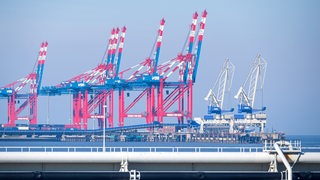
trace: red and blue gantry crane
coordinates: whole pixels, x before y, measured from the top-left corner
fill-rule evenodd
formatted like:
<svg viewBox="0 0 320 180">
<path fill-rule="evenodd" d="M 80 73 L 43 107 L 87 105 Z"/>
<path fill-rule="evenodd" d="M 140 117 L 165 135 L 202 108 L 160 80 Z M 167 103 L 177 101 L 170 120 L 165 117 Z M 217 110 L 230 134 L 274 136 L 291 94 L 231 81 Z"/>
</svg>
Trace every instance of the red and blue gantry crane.
<svg viewBox="0 0 320 180">
<path fill-rule="evenodd" d="M 126 82 L 119 91 L 119 124 L 121 127 L 124 123 L 124 118 L 146 118 L 146 123 L 149 124 L 154 122 L 163 123 L 163 117 L 177 117 L 180 124 L 183 124 L 183 118 L 192 119 L 192 90 L 196 72 L 200 56 L 201 48 L 207 12 L 204 10 L 197 34 L 196 33 L 198 14 L 194 13 L 191 26 L 190 25 L 189 42 L 186 54 L 179 53 L 177 57 L 157 66 L 161 44 L 163 30 L 164 20 L 161 20 L 156 43 L 155 58 L 148 58 L 139 64 L 125 70 L 122 72 L 126 72 L 133 69 L 137 69 L 126 80 Z M 127 107 L 124 102 L 124 91 L 130 91 L 133 90 L 137 91 L 140 90 L 141 92 Z M 139 113 L 128 113 L 145 95 L 146 97 L 146 111 Z M 169 78 L 170 76 L 174 77 L 174 73 L 178 73 L 178 79 Z M 193 46 L 196 38 L 198 43 L 196 48 Z M 164 91 L 169 95 L 164 99 Z M 187 110 L 185 111 L 185 105 L 187 104 Z M 185 97 L 188 101 L 185 104 Z"/>
<path fill-rule="evenodd" d="M 113 28 L 111 32 L 107 49 L 103 62 L 96 67 L 86 72 L 76 76 L 53 87 L 44 87 L 43 89 L 46 94 L 56 95 L 67 94 L 72 94 L 72 99 L 73 119 L 72 124 L 67 124 L 65 128 L 88 129 L 88 119 L 98 119 L 98 126 L 101 128 L 106 117 L 108 120 L 108 127 L 114 127 L 113 107 L 114 97 L 113 89 L 106 86 L 106 82 L 118 78 L 118 73 L 123 49 L 126 30 L 124 26 L 121 31 L 120 40 L 118 44 L 120 29 L 118 28 Z M 108 111 L 106 112 L 105 106 L 109 107 Z M 94 111 L 98 109 L 98 112 Z"/>
<path fill-rule="evenodd" d="M 155 42 L 152 48 L 151 54 L 143 61 L 134 66 L 120 71 L 120 67 L 125 39 L 126 27 L 112 29 L 103 61 L 94 68 L 59 84 L 54 86 L 41 87 L 41 80 L 43 72 L 43 67 L 46 56 L 47 43 L 42 43 L 39 55 L 37 71 L 28 75 L 27 77 L 10 84 L 1 89 L 1 96 L 8 97 L 8 125 L 15 126 L 15 120 L 24 119 L 30 120 L 30 124 L 37 124 L 37 99 L 38 95 L 48 96 L 57 95 L 71 95 L 72 99 L 73 119 L 71 124 L 65 125 L 65 128 L 88 129 L 88 119 L 98 119 L 98 128 L 102 128 L 105 120 L 109 128 L 114 127 L 115 95 L 118 95 L 118 122 L 117 126 L 125 126 L 125 118 L 144 118 L 146 124 L 151 124 L 157 122 L 162 124 L 165 117 L 177 118 L 179 124 L 184 124 L 184 119 L 191 120 L 193 115 L 192 101 L 193 97 L 193 85 L 196 80 L 196 76 L 199 63 L 202 43 L 205 27 L 207 13 L 205 10 L 202 14 L 200 23 L 198 23 L 198 16 L 197 11 L 193 14 L 188 36 L 188 43 L 182 52 L 181 52 L 174 58 L 159 65 L 159 60 L 165 24 L 165 20 L 161 19 Z M 18 115 L 28 104 L 30 105 L 30 115 L 27 117 L 18 117 Z M 27 101 L 20 106 L 18 110 L 15 110 L 15 106 L 16 98 L 27 97 Z M 17 93 L 28 83 L 30 83 L 30 92 L 23 94 Z M 138 102 L 142 102 L 146 108 L 143 112 L 135 112 Z M 134 91 L 137 95 L 132 101 L 124 95 Z"/>
<path fill-rule="evenodd" d="M 8 99 L 7 110 L 8 108 L 8 122 L 4 125 L 11 127 L 16 125 L 15 120 L 27 120 L 31 124 L 37 124 L 37 109 L 38 95 L 40 90 L 42 79 L 43 72 L 44 68 L 44 64 L 46 59 L 48 43 L 46 42 L 42 42 L 41 45 L 37 61 L 37 67 L 36 71 L 31 72 L 25 77 L 11 83 L 1 88 L 0 96 Z M 29 113 L 27 112 L 23 113 L 29 106 Z"/>
</svg>

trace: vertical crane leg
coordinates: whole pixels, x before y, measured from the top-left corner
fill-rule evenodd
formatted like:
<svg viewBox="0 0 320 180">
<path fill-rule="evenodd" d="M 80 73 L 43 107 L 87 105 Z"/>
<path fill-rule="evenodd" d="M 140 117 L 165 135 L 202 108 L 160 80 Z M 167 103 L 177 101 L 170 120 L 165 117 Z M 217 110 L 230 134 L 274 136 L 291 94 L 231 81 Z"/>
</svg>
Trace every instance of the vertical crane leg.
<svg viewBox="0 0 320 180">
<path fill-rule="evenodd" d="M 103 118 L 98 118 L 98 125 L 99 129 L 102 129 L 103 127 Z M 98 113 L 101 114 L 102 114 L 103 108 L 103 104 L 101 101 L 98 106 Z"/>
<path fill-rule="evenodd" d="M 106 103 L 106 97 L 105 95 L 100 98 L 102 98 L 99 104 L 98 109 L 99 107 L 98 111 L 99 109 L 99 114 L 102 115 L 106 116 L 106 111 L 105 113 L 106 108 L 104 107 Z M 104 124 L 105 118 L 98 118 L 98 126 L 101 130 L 102 129 L 104 128 Z"/>
<path fill-rule="evenodd" d="M 158 88 L 158 122 L 162 124 L 163 122 L 163 80 L 161 77 L 160 82 L 160 86 Z"/>
<path fill-rule="evenodd" d="M 36 94 L 32 94 L 29 98 L 30 106 L 30 124 L 37 124 L 37 96 Z"/>
<path fill-rule="evenodd" d="M 82 104 L 83 106 L 82 111 L 83 127 L 84 130 L 87 130 L 88 126 L 88 91 L 87 89 L 84 93 L 84 96 L 82 100 Z"/>
<path fill-rule="evenodd" d="M 73 110 L 73 122 L 72 127 L 75 126 L 78 118 L 78 113 L 77 111 L 78 107 L 77 109 L 78 102 L 77 104 L 78 98 L 78 93 L 74 93 L 76 94 L 73 94 L 73 106 L 72 104 Z"/>
<path fill-rule="evenodd" d="M 109 107 L 108 105 L 109 110 L 108 125 L 109 128 L 113 128 L 114 126 L 114 116 L 113 118 L 114 110 L 114 91 L 112 90 L 110 90 L 109 95 Z"/>
<path fill-rule="evenodd" d="M 184 112 L 184 87 L 182 86 L 180 86 L 179 90 L 179 94 L 181 94 L 181 95 L 178 100 L 178 110 L 180 114 L 181 112 L 182 116 L 179 116 L 178 119 L 178 124 L 183 124 L 184 117 L 183 113 L 184 114 L 183 110 Z"/>
<path fill-rule="evenodd" d="M 118 125 L 119 127 L 124 126 L 124 116 L 125 118 L 124 108 L 125 104 L 124 103 L 124 90 L 120 89 L 119 92 L 119 120 Z"/>
<path fill-rule="evenodd" d="M 154 93 L 155 89 L 153 85 L 151 88 L 148 88 L 147 97 L 147 112 L 146 123 L 149 124 L 153 123 L 154 119 L 154 115 L 153 110 L 154 112 L 154 103 L 155 105 L 154 98 Z"/>
<path fill-rule="evenodd" d="M 16 117 L 15 112 L 15 94 L 12 94 L 12 95 L 8 97 L 8 122 L 7 126 L 11 127 L 15 125 L 15 121 Z"/>
<path fill-rule="evenodd" d="M 80 91 L 77 93 L 73 94 L 73 125 L 71 125 L 75 128 L 79 128 L 80 124 L 80 119 L 81 103 L 81 93 Z"/>
<path fill-rule="evenodd" d="M 150 122 L 148 123 L 153 123 L 154 121 L 154 117 L 155 103 L 155 88 L 153 85 L 151 88 L 151 101 L 150 106 L 151 104 L 150 111 L 151 116 L 150 114 L 151 119 L 150 117 Z"/>
<path fill-rule="evenodd" d="M 80 92 L 79 99 L 78 104 L 79 102 L 78 108 L 79 106 L 79 118 L 78 122 L 77 129 L 81 129 L 83 124 L 83 105 L 84 97 L 84 93 Z"/>
<path fill-rule="evenodd" d="M 146 119 L 146 124 L 149 124 L 150 122 L 151 116 L 150 118 L 151 114 L 151 109 L 150 111 L 151 107 L 151 88 L 148 88 L 147 91 L 147 105 L 146 110 L 147 114 Z"/>
<path fill-rule="evenodd" d="M 188 106 L 187 104 L 188 110 L 188 116 L 187 114 L 188 118 L 187 119 L 188 121 L 192 119 L 193 115 L 193 109 L 192 104 L 193 106 L 192 102 L 193 104 L 193 85 L 191 80 L 188 85 Z"/>
</svg>

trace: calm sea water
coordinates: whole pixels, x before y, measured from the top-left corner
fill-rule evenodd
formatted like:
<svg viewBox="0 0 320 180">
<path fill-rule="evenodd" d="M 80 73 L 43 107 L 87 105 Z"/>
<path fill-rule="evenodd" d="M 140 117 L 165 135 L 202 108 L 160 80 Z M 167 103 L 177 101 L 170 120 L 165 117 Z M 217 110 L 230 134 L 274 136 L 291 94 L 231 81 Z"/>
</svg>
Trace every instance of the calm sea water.
<svg viewBox="0 0 320 180">
<path fill-rule="evenodd" d="M 302 147 L 320 147 L 320 135 L 287 135 L 286 138 L 287 141 L 292 140 L 292 141 L 296 140 L 300 140 L 302 145 Z"/>
<path fill-rule="evenodd" d="M 186 142 L 106 142 L 106 146 L 111 147 L 168 147 L 223 147 L 240 147 L 238 146 L 252 147 L 263 146 L 263 144 L 251 144 L 217 143 L 208 143 Z M 49 147 L 76 147 L 74 146 L 81 147 L 97 147 L 102 146 L 102 142 L 66 142 L 44 141 L 9 141 L 0 141 L 0 147 L 17 146 L 24 146 L 24 147 L 28 146 Z M 295 140 L 300 140 L 302 144 L 302 147 L 320 147 L 320 135 L 287 135 L 286 139 L 294 141 Z"/>
</svg>

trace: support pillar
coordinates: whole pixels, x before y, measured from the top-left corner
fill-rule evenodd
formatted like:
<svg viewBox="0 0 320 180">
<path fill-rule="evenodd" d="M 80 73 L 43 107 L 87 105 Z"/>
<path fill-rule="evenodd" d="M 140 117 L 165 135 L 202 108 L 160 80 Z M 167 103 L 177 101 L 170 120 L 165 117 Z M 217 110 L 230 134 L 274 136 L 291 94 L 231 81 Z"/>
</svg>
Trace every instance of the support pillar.
<svg viewBox="0 0 320 180">
<path fill-rule="evenodd" d="M 83 104 L 82 111 L 82 117 L 83 115 L 82 119 L 83 121 L 82 123 L 83 127 L 81 127 L 85 130 L 87 130 L 88 126 L 88 117 L 89 117 L 88 113 L 89 115 L 88 110 L 88 91 L 87 89 L 84 93 L 84 96 L 82 100 L 82 106 Z"/>
<path fill-rule="evenodd" d="M 150 106 L 151 104 L 150 111 L 150 122 L 148 123 L 152 123 L 154 122 L 154 118 L 155 104 L 155 88 L 152 84 L 151 91 L 151 101 Z"/>
<path fill-rule="evenodd" d="M 114 126 L 114 90 L 110 90 L 109 95 L 109 103 L 108 110 L 109 108 L 108 112 L 109 116 L 108 117 L 108 126 L 109 128 L 113 128 Z"/>
<path fill-rule="evenodd" d="M 124 90 L 120 89 L 119 92 L 119 119 L 118 126 L 124 126 L 124 119 L 125 115 L 124 108 L 125 104 L 124 103 Z"/>
<path fill-rule="evenodd" d="M 32 94 L 29 98 L 30 111 L 29 118 L 30 124 L 37 124 L 37 96 L 36 94 Z"/>
<path fill-rule="evenodd" d="M 148 88 L 147 97 L 147 112 L 146 123 L 149 124 L 153 123 L 154 119 L 154 103 L 155 105 L 154 98 L 154 93 L 155 89 L 153 85 L 152 86 L 151 88 Z"/>
<path fill-rule="evenodd" d="M 162 124 L 163 122 L 163 89 L 164 91 L 163 87 L 164 88 L 163 84 L 163 80 L 161 77 L 160 82 L 160 84 L 158 88 L 158 113 L 157 111 L 158 115 L 157 113 L 158 117 L 158 122 Z"/>
<path fill-rule="evenodd" d="M 8 121 L 7 126 L 11 127 L 14 126 L 15 126 L 15 121 L 16 117 L 15 110 L 15 93 L 12 94 L 12 95 L 8 97 Z"/>
<path fill-rule="evenodd" d="M 150 122 L 150 120 L 151 116 L 150 118 L 151 114 L 151 88 L 147 88 L 147 103 L 146 110 L 147 114 L 146 119 L 146 124 L 149 124 Z"/>
<path fill-rule="evenodd" d="M 179 116 L 178 119 L 178 124 L 183 124 L 185 114 L 184 116 L 184 86 L 182 85 L 180 85 L 179 90 L 179 94 L 181 95 L 178 100 L 178 110 L 180 114 L 181 112 L 182 116 Z"/>
<path fill-rule="evenodd" d="M 80 119 L 81 103 L 81 93 L 80 91 L 77 93 L 73 94 L 73 125 L 71 125 L 75 128 L 80 128 Z"/>
<path fill-rule="evenodd" d="M 192 108 L 193 102 L 193 85 L 192 81 L 189 81 L 188 88 L 188 103 L 187 108 L 188 106 L 188 112 L 187 119 L 188 121 L 192 119 L 193 115 L 193 106 Z"/>
<path fill-rule="evenodd" d="M 105 116 L 106 114 L 106 108 L 104 107 L 106 103 L 106 99 L 105 96 L 103 96 L 99 98 L 102 98 L 101 101 L 100 100 L 98 107 L 99 107 L 98 111 L 99 109 L 99 115 L 101 115 Z M 104 125 L 104 122 L 106 118 L 104 117 L 102 118 L 98 118 L 98 125 L 100 129 L 103 129 Z"/>
</svg>

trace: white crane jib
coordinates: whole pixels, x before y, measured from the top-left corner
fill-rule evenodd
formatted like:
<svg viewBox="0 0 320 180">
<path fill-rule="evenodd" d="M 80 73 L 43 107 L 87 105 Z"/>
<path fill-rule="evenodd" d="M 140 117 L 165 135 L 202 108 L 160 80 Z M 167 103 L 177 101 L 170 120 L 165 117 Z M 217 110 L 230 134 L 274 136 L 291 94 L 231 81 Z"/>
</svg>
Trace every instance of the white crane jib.
<svg viewBox="0 0 320 180">
<path fill-rule="evenodd" d="M 250 71 L 247 77 L 247 78 L 243 84 L 240 88 L 238 92 L 234 97 L 239 100 L 240 104 L 239 102 L 238 109 L 239 113 L 243 112 L 252 113 L 255 101 L 256 92 L 258 87 L 262 91 L 266 72 L 267 64 L 267 63 L 259 54 L 254 61 L 250 69 Z M 264 107 L 260 109 L 256 109 L 256 111 L 261 111 L 265 110 L 265 107 Z M 246 94 L 245 90 L 246 87 L 248 87 L 247 92 Z"/>
<path fill-rule="evenodd" d="M 235 68 L 235 67 L 228 58 L 224 62 L 223 66 L 216 80 L 212 89 L 210 89 L 207 95 L 204 99 L 209 102 L 208 109 L 208 113 L 210 114 L 214 113 L 219 114 L 221 114 L 223 107 L 226 90 L 230 93 L 230 90 L 234 74 Z M 234 110 L 232 109 L 233 110 L 229 110 L 229 112 Z"/>
</svg>

